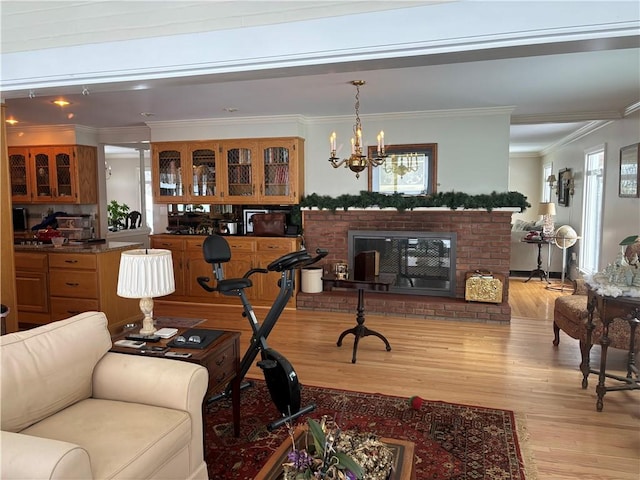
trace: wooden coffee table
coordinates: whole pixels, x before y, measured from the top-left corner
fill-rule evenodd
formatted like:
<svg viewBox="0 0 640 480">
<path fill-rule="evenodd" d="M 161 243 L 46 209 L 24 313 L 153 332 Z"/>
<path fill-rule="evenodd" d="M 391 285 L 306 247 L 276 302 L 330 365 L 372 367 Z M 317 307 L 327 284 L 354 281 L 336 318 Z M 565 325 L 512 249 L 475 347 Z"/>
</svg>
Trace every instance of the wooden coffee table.
<svg viewBox="0 0 640 480">
<path fill-rule="evenodd" d="M 149 350 L 121 347 L 113 345 L 110 351 L 119 353 L 167 358 L 199 364 L 207 368 L 209 375 L 209 381 L 203 409 L 206 404 L 206 399 L 212 395 L 223 390 L 232 382 L 232 398 L 234 434 L 239 437 L 240 427 L 240 379 L 236 378 L 240 367 L 239 342 L 240 332 L 224 331 L 223 334 L 206 347 L 202 349 L 182 348 L 170 348 L 170 351 L 191 353 L 191 358 L 164 357 L 164 353 L 157 353 Z M 127 331 L 112 336 L 112 342 L 125 338 L 132 331 Z M 162 339 L 158 342 L 147 344 L 151 345 L 166 346 L 175 336 L 169 339 Z M 178 336 L 191 328 L 178 328 Z M 198 324 L 198 329 L 211 330 L 203 327 Z M 137 334 L 137 329 L 132 332 Z"/>
<path fill-rule="evenodd" d="M 379 439 L 392 449 L 394 457 L 394 469 L 388 480 L 416 480 L 415 463 L 414 451 L 415 447 L 414 443 L 399 439 L 381 438 Z M 282 465 L 286 460 L 287 455 L 291 450 L 292 445 L 290 437 L 287 437 L 256 476 L 254 480 L 281 480 L 283 476 Z M 308 432 L 305 426 L 299 426 L 293 434 L 297 444 L 299 439 Z"/>
</svg>

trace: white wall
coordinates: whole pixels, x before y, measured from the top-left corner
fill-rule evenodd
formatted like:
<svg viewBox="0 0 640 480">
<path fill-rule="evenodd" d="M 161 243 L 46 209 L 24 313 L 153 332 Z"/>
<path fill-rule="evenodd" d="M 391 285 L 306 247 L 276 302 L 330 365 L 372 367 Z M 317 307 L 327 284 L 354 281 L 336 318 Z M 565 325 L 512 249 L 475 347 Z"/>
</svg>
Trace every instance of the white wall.
<svg viewBox="0 0 640 480">
<path fill-rule="evenodd" d="M 614 260 L 620 249 L 619 242 L 628 235 L 640 234 L 640 198 L 619 198 L 618 193 L 619 171 L 619 153 L 621 147 L 640 142 L 640 111 L 630 117 L 616 121 L 545 156 L 543 162 L 553 162 L 555 176 L 560 169 L 571 168 L 575 178 L 575 194 L 570 199 L 569 207 L 557 206 L 556 225 L 569 224 L 582 236 L 582 205 L 585 150 L 604 144 L 606 145 L 605 156 L 605 174 L 602 248 L 599 268 L 601 269 Z M 580 249 L 580 240 L 575 247 Z"/>
<path fill-rule="evenodd" d="M 522 213 L 513 213 L 512 220 L 520 219 L 528 222 L 537 221 L 540 217 L 537 213 L 538 209 L 538 205 L 541 201 L 541 188 L 540 181 L 542 177 L 542 164 L 540 156 L 536 154 L 512 154 L 509 159 L 509 175 L 508 190 L 520 192 L 527 197 L 527 201 L 531 204 L 531 208 Z"/>
<path fill-rule="evenodd" d="M 438 191 L 445 192 L 454 190 L 472 194 L 508 191 L 508 162 L 510 109 L 480 109 L 479 110 L 424 112 L 413 114 L 397 114 L 393 116 L 361 116 L 365 145 L 376 145 L 376 134 L 384 129 L 386 144 L 437 143 L 438 165 L 437 169 Z M 353 194 L 367 189 L 367 175 L 364 171 L 358 180 L 347 168 L 334 169 L 329 163 L 329 137 L 334 130 L 338 136 L 337 146 L 343 148 L 337 153 L 341 159 L 349 155 L 354 118 L 341 117 L 329 119 L 315 119 L 308 124 L 307 131 L 305 174 L 305 192 L 335 196 L 343 194 Z"/>
</svg>

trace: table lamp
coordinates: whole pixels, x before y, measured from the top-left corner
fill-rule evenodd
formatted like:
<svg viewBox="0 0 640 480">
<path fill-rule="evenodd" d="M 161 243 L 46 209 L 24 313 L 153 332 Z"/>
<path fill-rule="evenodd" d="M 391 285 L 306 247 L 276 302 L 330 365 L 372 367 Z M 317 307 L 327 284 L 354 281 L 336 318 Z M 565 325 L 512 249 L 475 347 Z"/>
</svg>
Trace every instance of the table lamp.
<svg viewBox="0 0 640 480">
<path fill-rule="evenodd" d="M 539 204 L 538 214 L 543 216 L 543 237 L 548 238 L 552 236 L 554 232 L 554 222 L 553 218 L 556 214 L 556 208 L 555 203 L 549 202 L 543 202 Z"/>
<path fill-rule="evenodd" d="M 153 307 L 153 298 L 167 295 L 175 291 L 175 284 L 171 251 L 160 249 L 136 249 L 122 252 L 120 262 L 117 289 L 117 295 L 126 298 L 140 298 L 140 309 L 144 316 L 142 328 L 139 333 L 143 335 L 151 335 L 156 331 L 152 317 Z"/>
</svg>

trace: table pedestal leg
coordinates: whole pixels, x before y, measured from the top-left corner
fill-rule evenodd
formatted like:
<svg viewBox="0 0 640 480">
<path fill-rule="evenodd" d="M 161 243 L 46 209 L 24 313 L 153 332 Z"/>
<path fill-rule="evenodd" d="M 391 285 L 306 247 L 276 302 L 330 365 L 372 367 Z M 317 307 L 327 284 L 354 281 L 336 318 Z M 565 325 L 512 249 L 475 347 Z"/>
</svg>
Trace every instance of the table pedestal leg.
<svg viewBox="0 0 640 480">
<path fill-rule="evenodd" d="M 532 271 L 528 279 L 524 283 L 528 282 L 533 276 L 537 274 L 540 278 L 541 281 L 547 281 L 549 284 L 547 273 L 542 267 L 542 262 L 541 251 L 542 243 L 537 243 L 538 249 L 537 264 L 537 268 Z"/>
<path fill-rule="evenodd" d="M 352 363 L 356 363 L 357 348 L 359 343 L 360 338 L 373 335 L 381 339 L 385 343 L 387 352 L 391 350 L 391 346 L 387 340 L 383 335 L 364 326 L 365 319 L 364 312 L 364 289 L 358 289 L 358 295 L 357 318 L 356 316 L 357 325 L 350 329 L 345 330 L 339 337 L 337 344 L 339 348 L 342 344 L 343 338 L 348 334 L 353 334 L 355 337 L 353 350 Z"/>
</svg>

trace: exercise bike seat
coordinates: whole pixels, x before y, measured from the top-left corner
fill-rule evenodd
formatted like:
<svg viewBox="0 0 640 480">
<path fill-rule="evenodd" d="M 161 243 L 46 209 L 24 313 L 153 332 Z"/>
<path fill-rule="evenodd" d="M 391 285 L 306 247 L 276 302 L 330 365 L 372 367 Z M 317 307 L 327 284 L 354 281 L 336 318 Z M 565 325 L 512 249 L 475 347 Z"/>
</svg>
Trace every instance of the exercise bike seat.
<svg viewBox="0 0 640 480">
<path fill-rule="evenodd" d="M 224 294 L 230 292 L 242 289 L 252 287 L 252 281 L 248 278 L 235 278 L 233 279 L 229 279 L 221 280 L 217 282 L 216 290 Z"/>
</svg>

